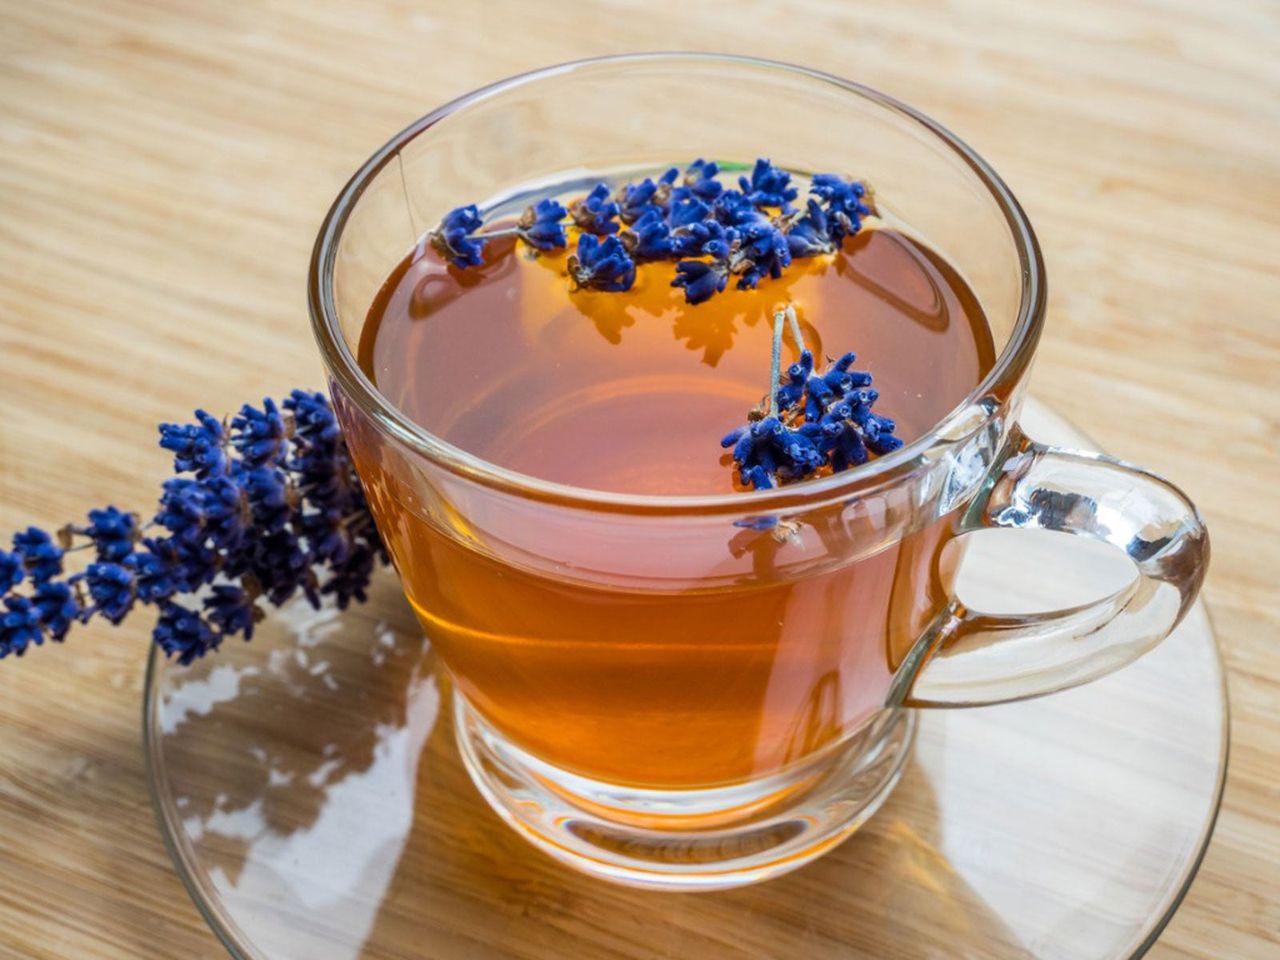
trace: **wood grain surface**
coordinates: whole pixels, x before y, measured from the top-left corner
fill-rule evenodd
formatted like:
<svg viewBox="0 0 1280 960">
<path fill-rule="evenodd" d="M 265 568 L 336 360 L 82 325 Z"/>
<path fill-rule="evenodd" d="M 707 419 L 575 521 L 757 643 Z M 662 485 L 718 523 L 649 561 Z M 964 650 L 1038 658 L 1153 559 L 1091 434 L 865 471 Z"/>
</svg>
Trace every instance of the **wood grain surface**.
<svg viewBox="0 0 1280 960">
<path fill-rule="evenodd" d="M 426 109 L 489 80 L 552 62 L 599 53 L 666 48 L 723 50 L 797 61 L 857 79 L 913 103 L 961 134 L 1005 176 L 1036 223 L 1051 273 L 1050 323 L 1032 388 L 1115 453 L 1177 479 L 1206 514 L 1216 553 L 1205 592 L 1223 644 L 1233 701 L 1233 762 L 1218 833 L 1186 902 L 1150 955 L 1157 960 L 1274 958 L 1280 947 L 1280 511 L 1273 502 L 1280 477 L 1280 280 L 1280 6 L 1263 2 L 1194 3 L 1189 0 L 1031 4 L 978 0 L 747 2 L 452 3 L 331 0 L 109 0 L 0 0 L 0 530 L 62 523 L 103 502 L 147 510 L 167 459 L 153 444 L 154 425 L 202 405 L 216 410 L 322 379 L 305 314 L 304 279 L 313 233 L 338 188 L 374 147 Z M 186 958 L 224 955 L 178 883 L 158 834 L 146 791 L 138 720 L 148 624 L 80 629 L 73 641 L 0 666 L 0 957 Z"/>
</svg>

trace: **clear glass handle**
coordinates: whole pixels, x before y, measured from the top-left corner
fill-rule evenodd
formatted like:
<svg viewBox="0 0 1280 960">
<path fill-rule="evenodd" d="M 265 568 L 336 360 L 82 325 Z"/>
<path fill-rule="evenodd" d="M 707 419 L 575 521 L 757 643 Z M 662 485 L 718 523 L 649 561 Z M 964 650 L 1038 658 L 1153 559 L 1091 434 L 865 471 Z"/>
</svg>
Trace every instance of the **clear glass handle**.
<svg viewBox="0 0 1280 960">
<path fill-rule="evenodd" d="M 1086 683 L 1124 666 L 1156 645 L 1173 630 L 1195 599 L 1207 569 L 1209 549 L 1208 533 L 1194 505 L 1172 484 L 1140 468 L 1099 454 L 1066 451 L 1036 443 L 1018 432 L 1010 440 L 1008 456 L 994 469 L 987 487 L 965 517 L 966 532 L 986 528 L 1037 529 L 1069 533 L 1111 544 L 1123 551 L 1136 565 L 1137 577 L 1123 589 L 1091 603 L 1049 612 L 1023 615 L 988 614 L 969 609 L 955 598 L 917 643 L 901 672 L 894 699 L 908 706 L 965 706 L 998 703 L 1038 696 Z"/>
</svg>

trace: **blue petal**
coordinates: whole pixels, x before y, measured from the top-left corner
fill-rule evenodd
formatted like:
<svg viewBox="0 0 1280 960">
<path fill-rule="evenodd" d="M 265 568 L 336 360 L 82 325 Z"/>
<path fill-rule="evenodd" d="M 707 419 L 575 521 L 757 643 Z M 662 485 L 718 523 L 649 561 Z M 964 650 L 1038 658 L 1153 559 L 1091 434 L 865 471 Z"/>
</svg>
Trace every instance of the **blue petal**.
<svg viewBox="0 0 1280 960">
<path fill-rule="evenodd" d="M 472 236 L 483 224 L 477 205 L 472 204 L 450 210 L 436 228 L 427 235 L 433 247 L 446 261 L 459 268 L 479 266 L 482 262 L 482 254 L 485 241 L 483 237 Z"/>
<path fill-rule="evenodd" d="M 518 222 L 516 229 L 519 235 L 525 242 L 539 250 L 547 250 L 563 248 L 568 244 L 563 221 L 567 214 L 566 208 L 553 199 L 544 199 L 526 209 Z"/>
<path fill-rule="evenodd" d="M 580 236 L 576 254 L 570 258 L 569 267 L 570 273 L 578 287 L 613 292 L 625 291 L 631 287 L 635 278 L 635 265 L 617 236 L 609 236 L 602 243 L 594 235 L 587 233 Z"/>
<path fill-rule="evenodd" d="M 773 166 L 767 158 L 758 158 L 754 166 L 750 178 L 740 176 L 739 184 L 742 191 L 752 203 L 758 206 L 781 207 L 798 197 L 798 190 L 789 185 L 791 177 L 789 173 Z"/>
<path fill-rule="evenodd" d="M 685 289 L 686 302 L 692 305 L 704 302 L 717 293 L 723 291 L 727 283 L 727 274 L 715 265 L 701 261 L 682 261 L 676 264 L 677 275 L 672 281 L 672 286 Z"/>
<path fill-rule="evenodd" d="M 584 197 L 570 205 L 569 212 L 578 227 L 589 234 L 606 235 L 617 233 L 619 226 L 615 219 L 620 211 L 618 204 L 612 201 L 608 186 L 604 183 L 599 183 Z"/>
</svg>

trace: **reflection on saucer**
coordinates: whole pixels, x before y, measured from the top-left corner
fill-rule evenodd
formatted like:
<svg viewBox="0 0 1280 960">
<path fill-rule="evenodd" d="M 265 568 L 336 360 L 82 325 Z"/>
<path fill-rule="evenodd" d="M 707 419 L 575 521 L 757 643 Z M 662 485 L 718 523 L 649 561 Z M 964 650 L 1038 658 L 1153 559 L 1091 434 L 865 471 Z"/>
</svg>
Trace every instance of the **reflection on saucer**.
<svg viewBox="0 0 1280 960">
<path fill-rule="evenodd" d="M 1197 606 L 1169 640 L 1137 663 L 1095 684 L 1044 700 L 979 710 L 923 712 L 916 749 L 899 786 L 878 814 L 846 844 L 792 874 L 752 887 L 712 894 L 667 894 L 616 887 L 572 872 L 529 846 L 489 809 L 469 781 L 454 748 L 448 684 L 390 574 L 378 578 L 369 603 L 341 614 L 296 606 L 262 624 L 252 643 L 231 645 L 188 669 L 157 664 L 147 693 L 151 771 L 165 829 L 188 885 L 219 933 L 247 958 L 324 960 L 417 957 L 604 960 L 818 958 L 1089 960 L 1132 957 L 1175 905 L 1208 838 L 1225 768 L 1225 701 L 1216 649 L 1204 610 Z M 977 542 L 962 561 L 961 584 L 981 599 L 986 577 L 1008 601 L 1043 602 L 1043 561 L 987 557 Z M 1071 442 L 1070 432 L 1038 408 L 1029 415 L 1028 431 L 1050 442 Z M 825 708 L 817 703 L 812 723 L 820 726 Z"/>
</svg>

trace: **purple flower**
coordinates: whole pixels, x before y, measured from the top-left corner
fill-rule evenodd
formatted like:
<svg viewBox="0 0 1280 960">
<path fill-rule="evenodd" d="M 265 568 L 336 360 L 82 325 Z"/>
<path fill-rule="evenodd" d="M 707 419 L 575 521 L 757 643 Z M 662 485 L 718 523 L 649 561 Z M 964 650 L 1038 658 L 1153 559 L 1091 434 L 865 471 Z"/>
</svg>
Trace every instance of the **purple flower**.
<svg viewBox="0 0 1280 960">
<path fill-rule="evenodd" d="M 602 242 L 592 234 L 586 233 L 580 236 L 577 251 L 567 260 L 570 275 L 579 289 L 584 288 L 613 292 L 629 290 L 635 280 L 635 265 L 618 238 L 613 236 L 608 237 Z"/>
<path fill-rule="evenodd" d="M 684 196 L 692 196 L 707 202 L 714 201 L 723 189 L 723 185 L 715 179 L 719 171 L 718 164 L 698 158 L 686 169 L 682 185 Z"/>
<path fill-rule="evenodd" d="M 15 553 L 0 551 L 0 594 L 6 593 L 24 580 L 24 566 L 22 558 Z"/>
<path fill-rule="evenodd" d="M 53 640 L 62 641 L 73 622 L 81 616 L 82 612 L 70 588 L 65 582 L 47 581 L 38 584 L 32 599 L 43 626 Z"/>
<path fill-rule="evenodd" d="M 293 415 L 295 423 L 294 439 L 304 438 L 310 443 L 334 444 L 340 439 L 340 430 L 335 416 L 327 398 L 321 393 L 295 389 L 283 403 L 285 410 Z"/>
<path fill-rule="evenodd" d="M 176 656 L 179 664 L 185 666 L 200 658 L 220 645 L 221 638 L 198 613 L 172 601 L 161 603 L 159 619 L 153 632 L 153 639 L 169 657 Z"/>
<path fill-rule="evenodd" d="M 204 520 L 204 534 L 215 549 L 227 552 L 238 548 L 247 534 L 253 521 L 252 502 L 244 480 L 245 472 L 238 463 L 234 478 L 227 477 L 209 478 L 200 482 L 196 492 L 200 502 Z M 279 474 L 280 468 L 257 468 Z"/>
<path fill-rule="evenodd" d="M 252 638 L 255 623 L 262 615 L 253 600 L 246 591 L 237 586 L 220 584 L 214 586 L 210 595 L 206 597 L 203 604 L 208 622 L 216 626 L 223 637 L 242 633 L 246 642 Z"/>
<path fill-rule="evenodd" d="M 333 574 L 325 583 L 321 592 L 333 596 L 340 609 L 346 609 L 352 599 L 363 602 L 367 599 L 365 591 L 378 556 L 377 550 L 363 542 L 350 552 L 344 562 L 335 565 Z"/>
<path fill-rule="evenodd" d="M 625 185 L 616 195 L 620 219 L 627 224 L 632 224 L 648 213 L 655 211 L 660 213 L 669 201 L 672 184 L 679 174 L 678 169 L 673 167 L 666 171 L 657 181 L 647 178 L 638 183 Z"/>
<path fill-rule="evenodd" d="M 553 199 L 544 199 L 526 209 L 517 223 L 516 230 L 521 239 L 536 249 L 547 250 L 563 248 L 568 244 L 563 221 L 567 214 L 566 208 Z"/>
<path fill-rule="evenodd" d="M 769 416 L 732 432 L 721 440 L 722 447 L 733 448 L 732 458 L 738 468 L 741 482 L 756 489 L 769 489 L 779 482 L 801 480 L 811 475 L 826 462 L 813 437 L 814 431 L 787 427 L 775 417 Z"/>
<path fill-rule="evenodd" d="M 788 367 L 785 382 L 777 386 L 775 394 L 775 401 L 780 411 L 789 411 L 798 405 L 803 399 L 808 380 L 814 368 L 814 358 L 810 350 L 804 349 L 801 354 L 800 360 Z"/>
<path fill-rule="evenodd" d="M 361 598 L 375 565 L 389 560 L 369 513 L 332 410 L 323 394 L 295 390 L 283 404 L 287 419 L 270 400 L 260 409 L 245 407 L 235 421 L 229 445 L 220 422 L 200 412 L 196 425 L 166 426 L 161 439 L 176 455 L 179 476 L 166 479 L 154 522 L 164 533 L 138 541 L 138 519 L 112 506 L 90 512 L 87 528 L 64 527 L 66 534 L 89 536 L 99 559 L 66 581 L 55 579 L 61 574 L 63 552 L 46 533 L 34 527 L 14 536 L 14 552 L 0 551 L 0 653 L 18 653 L 47 636 L 60 641 L 74 623 L 98 616 L 117 624 L 140 602 L 161 608 L 153 639 L 184 664 L 216 647 L 224 634 L 250 634 L 258 614 L 254 600 L 261 595 L 278 606 L 299 592 L 318 605 L 322 583 L 340 605 Z M 176 601 L 210 586 L 202 601 L 205 615 Z M 29 596 L 16 592 L 29 585 Z"/>
<path fill-rule="evenodd" d="M 839 244 L 845 237 L 856 234 L 860 229 L 863 218 L 871 213 L 870 208 L 862 202 L 866 192 L 865 186 L 859 182 L 846 180 L 833 174 L 817 174 L 812 179 L 810 191 L 826 202 L 825 212 L 828 222 L 828 235 L 834 243 Z"/>
<path fill-rule="evenodd" d="M 720 272 L 735 278 L 738 289 L 753 289 L 765 278 L 778 278 L 794 258 L 833 252 L 844 237 L 857 232 L 870 209 L 862 200 L 866 193 L 863 185 L 828 173 L 813 176 L 806 212 L 796 211 L 791 202 L 799 195 L 790 173 L 759 157 L 747 175 L 738 178 L 740 189 L 725 189 L 718 179 L 718 164 L 698 159 L 681 175 L 672 167 L 659 177 L 626 184 L 612 194 L 603 181 L 568 206 L 567 214 L 582 233 L 603 237 L 620 234 L 621 249 L 599 244 L 582 248 L 569 260 L 571 276 L 579 287 L 616 292 L 632 289 L 634 263 L 664 259 L 683 261 L 708 255 L 718 262 L 709 269 L 679 266 L 676 286 L 693 291 L 686 302 L 699 304 L 721 289 Z M 457 208 L 428 238 L 451 257 L 455 266 L 477 265 L 484 238 L 476 206 Z M 545 199 L 526 209 L 514 231 L 535 248 L 550 249 L 566 246 L 565 209 L 553 199 Z M 729 252 L 708 252 L 708 245 L 726 238 L 711 232 L 712 224 L 738 233 L 739 247 Z M 595 259 L 608 260 L 608 269 L 595 269 Z M 619 221 L 633 229 L 621 232 Z"/>
<path fill-rule="evenodd" d="M 688 228 L 707 219 L 711 212 L 711 208 L 695 196 L 672 203 L 669 216 L 669 222 L 672 229 L 677 230 Z"/>
<path fill-rule="evenodd" d="M 193 589 L 204 580 L 203 576 L 194 578 L 190 576 L 191 571 L 184 569 L 178 549 L 171 541 L 148 538 L 142 542 L 142 547 L 125 560 L 126 567 L 133 573 L 137 598 L 143 602 L 152 604 L 169 598 L 178 592 Z"/>
<path fill-rule="evenodd" d="M 226 469 L 226 455 L 224 445 L 225 434 L 222 423 L 203 410 L 195 410 L 197 424 L 161 424 L 159 430 L 161 435 L 160 446 L 174 453 L 175 472 L 194 472 L 198 478 L 221 475 Z"/>
<path fill-rule="evenodd" d="M 154 520 L 173 534 L 164 542 L 164 549 L 159 549 L 159 541 L 149 552 L 161 553 L 172 562 L 168 575 L 174 579 L 181 591 L 187 591 L 211 580 L 218 570 L 219 558 L 217 551 L 210 543 L 210 526 L 230 523 L 230 516 L 219 516 L 227 507 L 221 497 L 211 497 L 205 483 L 180 476 L 164 482 L 160 509 Z M 216 490 L 227 489 L 220 485 Z"/>
<path fill-rule="evenodd" d="M 741 275 L 737 285 L 739 289 L 754 288 L 764 275 L 777 279 L 791 262 L 791 256 L 786 235 L 766 218 L 745 225 L 737 230 L 741 241 L 740 256 L 749 262 L 749 268 L 739 271 Z"/>
<path fill-rule="evenodd" d="M 30 527 L 25 531 L 16 533 L 13 538 L 14 551 L 22 560 L 28 575 L 35 583 L 51 579 L 61 574 L 64 551 L 54 543 L 48 533 L 35 527 Z"/>
<path fill-rule="evenodd" d="M 712 219 L 691 222 L 672 231 L 673 255 L 684 257 L 704 255 L 717 256 L 711 251 L 723 251 L 722 258 L 727 256 L 735 235 L 731 229 Z"/>
<path fill-rule="evenodd" d="M 100 510 L 91 510 L 89 514 L 90 526 L 75 531 L 91 538 L 96 549 L 97 557 L 100 561 L 121 562 L 132 552 L 137 534 L 137 519 L 133 514 L 122 512 L 112 505 Z"/>
<path fill-rule="evenodd" d="M 867 462 L 869 455 L 861 433 L 853 423 L 844 420 L 834 419 L 823 425 L 827 428 L 824 435 L 833 471 L 840 472 Z"/>
<path fill-rule="evenodd" d="M 621 240 L 628 253 L 637 261 L 644 261 L 662 259 L 671 255 L 672 251 L 671 229 L 662 211 L 654 206 L 632 224 L 630 230 L 621 234 Z"/>
<path fill-rule="evenodd" d="M 732 449 L 732 458 L 742 483 L 758 490 L 807 478 L 826 466 L 836 473 L 867 462 L 870 453 L 885 454 L 902 446 L 902 441 L 893 434 L 895 422 L 871 411 L 879 393 L 869 388 L 872 375 L 850 369 L 856 355 L 846 353 L 820 374 L 814 374 L 814 357 L 808 349 L 802 349 L 800 359 L 790 366 L 773 391 L 772 404 L 775 414 L 759 419 L 724 436 L 721 446 Z M 781 335 L 782 316 L 775 317 L 775 335 Z"/>
<path fill-rule="evenodd" d="M 605 235 L 616 233 L 619 227 L 615 219 L 620 212 L 618 204 L 611 200 L 608 186 L 600 182 L 584 197 L 570 205 L 569 212 L 578 228 L 588 234 Z"/>
<path fill-rule="evenodd" d="M 279 606 L 301 589 L 313 606 L 318 606 L 318 596 L 315 586 L 315 577 L 311 570 L 310 558 L 303 548 L 301 541 L 290 529 L 265 531 L 251 542 L 244 558 L 245 570 L 233 570 L 237 575 L 247 572 L 253 576 L 261 586 L 262 592 L 272 604 Z"/>
<path fill-rule="evenodd" d="M 119 624 L 131 609 L 135 598 L 133 573 L 126 567 L 116 563 L 97 562 L 89 565 L 84 574 L 75 576 L 73 580 L 84 580 L 94 607 L 82 612 L 82 617 L 86 618 L 92 614 L 99 614 L 113 624 Z"/>
<path fill-rule="evenodd" d="M 739 184 L 742 191 L 755 206 L 784 207 L 798 196 L 798 191 L 789 185 L 791 177 L 789 173 L 772 165 L 768 159 L 760 158 L 756 161 L 749 179 L 744 176 L 739 178 Z"/>
<path fill-rule="evenodd" d="M 0 613 L 0 660 L 9 655 L 22 656 L 28 646 L 32 644 L 41 645 L 43 641 L 43 634 L 39 608 L 26 596 L 15 595 L 4 597 L 4 611 Z"/>
<path fill-rule="evenodd" d="M 200 482 L 186 477 L 170 478 L 163 483 L 159 510 L 154 518 L 156 523 L 170 531 L 176 539 L 199 544 L 205 540 L 205 492 Z"/>
<path fill-rule="evenodd" d="M 288 494 L 287 480 L 282 470 L 274 467 L 258 467 L 240 472 L 236 478 L 249 503 L 255 528 L 259 530 L 277 530 L 287 525 L 295 512 Z"/>
<path fill-rule="evenodd" d="M 737 227 L 760 222 L 768 223 L 768 217 L 759 210 L 754 203 L 741 193 L 734 190 L 727 190 L 714 203 L 712 210 L 716 219 L 727 226 Z"/>
<path fill-rule="evenodd" d="M 476 205 L 472 204 L 449 211 L 436 228 L 427 235 L 427 240 L 442 258 L 458 269 L 481 265 L 485 238 L 474 236 L 483 222 Z"/>
<path fill-rule="evenodd" d="M 727 272 L 720 263 L 695 260 L 677 262 L 676 267 L 677 275 L 672 281 L 671 286 L 684 289 L 686 302 L 692 305 L 704 302 L 715 294 L 723 291 L 727 283 Z"/>
<path fill-rule="evenodd" d="M 852 352 L 847 352 L 829 366 L 828 370 L 821 375 L 821 380 L 832 392 L 843 396 L 853 390 L 869 387 L 873 381 L 871 374 L 866 372 L 850 370 L 851 365 L 856 359 L 856 355 Z"/>
<path fill-rule="evenodd" d="M 807 213 L 791 225 L 787 232 L 790 253 L 793 258 L 803 258 L 833 252 L 836 246 L 831 237 L 829 222 L 825 212 L 819 203 L 811 197 L 807 201 Z"/>
<path fill-rule="evenodd" d="M 231 444 L 240 454 L 245 464 L 252 468 L 275 462 L 281 458 L 285 448 L 286 426 L 274 400 L 264 399 L 261 411 L 245 403 L 238 415 L 231 421 Z"/>
</svg>

